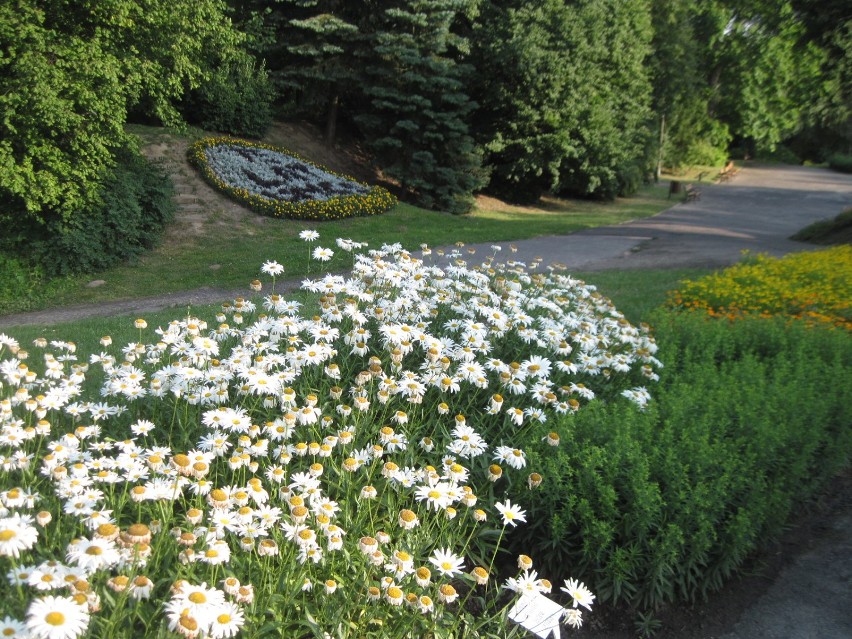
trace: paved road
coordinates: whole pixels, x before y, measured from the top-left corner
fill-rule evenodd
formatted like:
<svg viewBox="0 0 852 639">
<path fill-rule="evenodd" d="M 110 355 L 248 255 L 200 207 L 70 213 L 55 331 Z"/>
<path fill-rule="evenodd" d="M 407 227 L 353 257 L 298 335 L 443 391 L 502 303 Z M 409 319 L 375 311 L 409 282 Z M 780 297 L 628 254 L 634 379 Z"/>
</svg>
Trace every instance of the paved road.
<svg viewBox="0 0 852 639">
<path fill-rule="evenodd" d="M 730 265 L 740 260 L 744 250 L 780 256 L 791 252 L 814 249 L 812 245 L 788 240 L 789 236 L 814 221 L 832 217 L 852 206 L 852 176 L 814 168 L 785 166 L 743 168 L 733 180 L 723 184 L 696 184 L 702 192 L 699 200 L 675 205 L 661 214 L 620 225 L 590 229 L 568 236 L 539 238 L 514 242 L 518 249 L 515 259 L 528 261 L 540 255 L 548 262 L 560 262 L 572 270 L 589 271 L 615 269 L 702 267 L 716 268 Z M 475 245 L 478 255 L 491 253 L 489 244 Z"/>
</svg>

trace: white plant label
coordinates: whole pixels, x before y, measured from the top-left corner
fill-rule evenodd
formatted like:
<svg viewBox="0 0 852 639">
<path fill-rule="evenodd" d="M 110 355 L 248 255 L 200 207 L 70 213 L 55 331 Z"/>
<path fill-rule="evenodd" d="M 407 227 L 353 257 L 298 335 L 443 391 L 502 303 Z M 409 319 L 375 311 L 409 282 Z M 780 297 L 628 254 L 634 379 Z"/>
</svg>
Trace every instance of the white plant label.
<svg viewBox="0 0 852 639">
<path fill-rule="evenodd" d="M 540 593 L 524 593 L 511 609 L 508 614 L 509 618 L 542 639 L 546 639 L 552 635 L 553 639 L 560 639 L 561 635 L 559 624 L 564 611 L 562 607 Z"/>
</svg>

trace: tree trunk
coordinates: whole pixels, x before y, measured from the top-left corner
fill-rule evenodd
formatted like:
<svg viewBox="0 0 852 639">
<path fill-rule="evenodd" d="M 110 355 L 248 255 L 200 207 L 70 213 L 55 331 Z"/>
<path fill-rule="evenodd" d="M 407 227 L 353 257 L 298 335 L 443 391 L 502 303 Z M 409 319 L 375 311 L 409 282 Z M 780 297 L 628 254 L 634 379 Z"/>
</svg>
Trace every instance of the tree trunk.
<svg viewBox="0 0 852 639">
<path fill-rule="evenodd" d="M 333 147 L 335 142 L 339 102 L 339 97 L 336 93 L 331 99 L 328 109 L 327 116 L 325 134 L 325 143 L 327 147 Z"/>
</svg>

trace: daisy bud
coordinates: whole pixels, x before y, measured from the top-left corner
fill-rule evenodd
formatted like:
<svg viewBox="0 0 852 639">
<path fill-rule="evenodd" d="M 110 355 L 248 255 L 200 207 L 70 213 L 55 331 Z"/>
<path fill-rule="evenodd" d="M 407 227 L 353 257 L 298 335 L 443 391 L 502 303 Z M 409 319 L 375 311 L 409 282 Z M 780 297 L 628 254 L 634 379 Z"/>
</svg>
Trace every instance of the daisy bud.
<svg viewBox="0 0 852 639">
<path fill-rule="evenodd" d="M 441 602 L 446 604 L 450 604 L 455 601 L 458 597 L 458 593 L 452 585 L 448 584 L 442 584 L 439 589 L 439 593 L 438 597 Z"/>
<path fill-rule="evenodd" d="M 475 580 L 478 585 L 486 585 L 488 582 L 489 575 L 488 571 L 484 568 L 480 566 L 476 566 L 471 570 L 471 575 Z"/>
<path fill-rule="evenodd" d="M 109 579 L 107 584 L 109 588 L 116 592 L 121 592 L 127 588 L 130 582 L 130 578 L 124 575 L 119 575 Z"/>
<path fill-rule="evenodd" d="M 240 581 L 235 577 L 226 577 L 222 582 L 224 591 L 228 594 L 232 596 L 236 594 L 240 587 Z"/>
<path fill-rule="evenodd" d="M 529 556 L 521 554 L 518 557 L 517 563 L 519 570 L 528 570 L 532 568 L 533 562 Z"/>
<path fill-rule="evenodd" d="M 528 485 L 530 489 L 536 488 L 541 484 L 543 480 L 542 476 L 538 473 L 533 472 L 529 475 L 528 480 Z"/>
<path fill-rule="evenodd" d="M 254 599 L 254 592 L 253 585 L 247 584 L 239 587 L 235 596 L 236 603 L 245 604 L 251 604 Z"/>
<path fill-rule="evenodd" d="M 500 466 L 496 464 L 489 465 L 489 481 L 496 482 L 502 476 L 503 470 Z"/>
<path fill-rule="evenodd" d="M 404 597 L 403 592 L 399 587 L 395 586 L 390 586 L 385 592 L 385 596 L 387 600 L 391 605 L 396 606 L 401 605 Z"/>
<path fill-rule="evenodd" d="M 426 567 L 419 567 L 415 572 L 415 578 L 418 585 L 423 588 L 429 586 L 431 579 L 431 571 Z"/>
<path fill-rule="evenodd" d="M 147 328 L 147 322 L 143 319 L 140 318 L 135 320 L 134 324 L 135 328 L 139 329 L 143 329 Z"/>
</svg>

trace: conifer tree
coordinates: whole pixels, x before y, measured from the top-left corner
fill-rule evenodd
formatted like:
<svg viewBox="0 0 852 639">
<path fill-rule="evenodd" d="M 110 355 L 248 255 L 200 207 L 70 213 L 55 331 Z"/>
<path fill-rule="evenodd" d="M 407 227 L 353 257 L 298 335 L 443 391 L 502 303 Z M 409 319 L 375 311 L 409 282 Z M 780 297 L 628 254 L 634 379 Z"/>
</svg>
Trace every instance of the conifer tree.
<svg viewBox="0 0 852 639">
<path fill-rule="evenodd" d="M 558 182 L 562 160 L 577 153 L 566 125 L 567 110 L 563 100 L 570 71 L 565 48 L 569 30 L 567 7 L 562 0 L 493 0 L 482 3 L 479 16 L 471 29 L 471 59 L 477 70 L 473 84 L 473 91 L 479 105 L 474 120 L 475 137 L 484 151 L 484 161 L 491 173 L 489 191 L 509 200 L 523 202 L 537 200 L 542 193 L 555 187 Z"/>
<path fill-rule="evenodd" d="M 483 183 L 480 157 L 468 129 L 468 122 L 475 105 L 465 90 L 466 76 L 471 70 L 454 58 L 466 48 L 466 41 L 452 32 L 453 24 L 459 13 L 471 4 L 468 0 L 380 0 L 362 28 L 369 36 L 365 65 L 364 99 L 356 119 L 385 173 L 397 181 L 423 206 L 457 213 L 466 212 L 472 204 L 472 195 Z"/>
<path fill-rule="evenodd" d="M 281 0 L 283 18 L 279 35 L 285 65 L 280 75 L 283 92 L 296 102 L 296 110 L 306 113 L 325 113 L 325 142 L 330 146 L 334 144 L 339 106 L 343 96 L 355 90 L 359 74 L 358 67 L 354 64 L 359 40 L 358 28 L 354 23 L 360 3 L 353 3 L 342 0 Z"/>
</svg>

